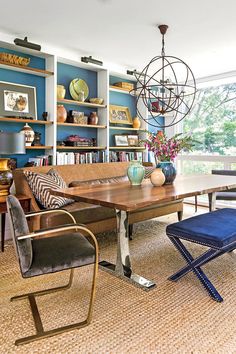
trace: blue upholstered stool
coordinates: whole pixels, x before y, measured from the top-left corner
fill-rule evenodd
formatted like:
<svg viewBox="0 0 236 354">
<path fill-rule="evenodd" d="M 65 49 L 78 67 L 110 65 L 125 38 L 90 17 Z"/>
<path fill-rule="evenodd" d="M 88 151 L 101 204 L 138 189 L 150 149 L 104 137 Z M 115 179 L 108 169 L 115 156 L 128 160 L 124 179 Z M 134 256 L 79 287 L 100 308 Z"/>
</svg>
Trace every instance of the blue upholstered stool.
<svg viewBox="0 0 236 354">
<path fill-rule="evenodd" d="M 219 302 L 223 302 L 223 299 L 202 270 L 201 267 L 212 260 L 227 252 L 233 251 L 236 247 L 236 209 L 229 208 L 225 208 L 216 211 L 204 214 L 187 219 L 167 226 L 166 232 L 171 241 L 186 261 L 189 264 L 183 268 L 169 278 L 171 281 L 176 281 L 192 270 L 213 299 Z M 209 247 L 210 249 L 195 259 L 192 256 L 180 240 L 181 239 L 196 243 Z"/>
</svg>

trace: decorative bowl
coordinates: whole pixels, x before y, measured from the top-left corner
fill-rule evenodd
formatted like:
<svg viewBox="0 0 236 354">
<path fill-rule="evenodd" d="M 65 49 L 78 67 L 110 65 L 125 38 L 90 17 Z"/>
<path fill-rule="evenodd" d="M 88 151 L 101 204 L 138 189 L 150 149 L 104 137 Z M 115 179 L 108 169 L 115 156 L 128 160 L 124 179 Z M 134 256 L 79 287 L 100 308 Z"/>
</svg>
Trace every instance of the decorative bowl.
<svg viewBox="0 0 236 354">
<path fill-rule="evenodd" d="M 87 83 L 83 80 L 78 78 L 71 80 L 69 87 L 70 94 L 73 99 L 77 101 L 81 101 L 81 97 L 83 96 L 83 101 L 86 100 L 89 94 L 89 89 Z"/>
<path fill-rule="evenodd" d="M 91 103 L 98 104 L 102 105 L 104 101 L 104 99 L 102 98 L 90 98 L 89 101 Z"/>
</svg>

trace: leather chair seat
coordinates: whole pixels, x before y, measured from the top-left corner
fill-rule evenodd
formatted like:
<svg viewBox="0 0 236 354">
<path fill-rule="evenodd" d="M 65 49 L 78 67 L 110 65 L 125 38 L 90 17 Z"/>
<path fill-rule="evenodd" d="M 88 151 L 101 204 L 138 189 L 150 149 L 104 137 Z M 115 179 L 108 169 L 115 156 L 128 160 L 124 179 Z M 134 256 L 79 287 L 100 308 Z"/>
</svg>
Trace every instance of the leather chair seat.
<svg viewBox="0 0 236 354">
<path fill-rule="evenodd" d="M 47 273 L 52 273 L 63 270 L 69 269 L 95 263 L 95 251 L 93 245 L 83 236 L 77 232 L 75 233 L 69 233 L 62 236 L 52 237 L 46 238 L 32 239 L 33 259 L 29 270 L 22 274 L 23 277 L 29 277 L 46 274 Z"/>
<path fill-rule="evenodd" d="M 190 218 L 174 224 L 168 225 L 166 230 L 167 234 L 171 236 L 180 238 L 201 244 L 211 247 L 220 249 L 229 245 L 232 243 L 236 242 L 236 209 L 226 208 L 209 213 L 204 214 Z"/>
</svg>

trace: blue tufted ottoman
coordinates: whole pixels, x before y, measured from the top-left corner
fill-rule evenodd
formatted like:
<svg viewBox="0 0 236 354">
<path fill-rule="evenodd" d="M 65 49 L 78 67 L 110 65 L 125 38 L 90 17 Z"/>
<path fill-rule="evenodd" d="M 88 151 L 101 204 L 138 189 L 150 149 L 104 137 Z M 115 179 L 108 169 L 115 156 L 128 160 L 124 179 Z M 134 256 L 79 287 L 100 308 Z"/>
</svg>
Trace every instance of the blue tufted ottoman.
<svg viewBox="0 0 236 354">
<path fill-rule="evenodd" d="M 205 264 L 225 253 L 233 251 L 236 247 L 236 209 L 229 208 L 225 208 L 216 211 L 193 217 L 167 226 L 166 232 L 171 241 L 186 261 L 189 264 L 183 268 L 169 278 L 169 280 L 176 281 L 189 272 L 193 271 L 210 295 L 215 301 L 222 302 L 224 298 L 222 298 L 201 268 Z M 181 239 L 196 243 L 209 247 L 210 249 L 195 259 L 194 259 L 180 239 Z"/>
</svg>

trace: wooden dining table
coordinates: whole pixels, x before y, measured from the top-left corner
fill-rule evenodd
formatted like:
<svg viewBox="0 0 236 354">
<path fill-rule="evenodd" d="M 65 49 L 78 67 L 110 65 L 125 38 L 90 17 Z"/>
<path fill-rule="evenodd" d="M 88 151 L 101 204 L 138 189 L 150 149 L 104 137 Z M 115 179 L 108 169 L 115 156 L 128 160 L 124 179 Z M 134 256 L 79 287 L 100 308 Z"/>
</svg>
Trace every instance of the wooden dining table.
<svg viewBox="0 0 236 354">
<path fill-rule="evenodd" d="M 210 205 L 210 210 L 214 210 L 216 192 L 236 188 L 236 176 L 206 175 L 195 175 L 185 176 L 179 175 L 176 179 L 173 184 L 154 187 L 149 180 L 144 180 L 140 186 L 132 186 L 129 182 L 94 185 L 87 185 L 50 191 L 55 195 L 70 198 L 75 200 L 103 206 L 115 209 L 117 221 L 117 250 L 116 265 L 106 261 L 100 261 L 100 266 L 116 276 L 132 283 L 146 290 L 151 289 L 155 287 L 155 283 L 133 272 L 129 247 L 128 227 L 129 223 L 129 216 L 132 211 L 155 205 L 199 195 L 208 194 Z"/>
</svg>

